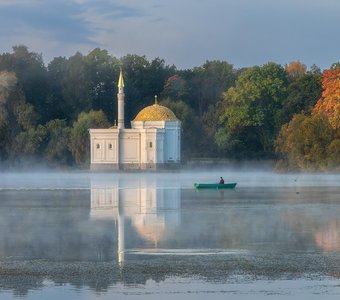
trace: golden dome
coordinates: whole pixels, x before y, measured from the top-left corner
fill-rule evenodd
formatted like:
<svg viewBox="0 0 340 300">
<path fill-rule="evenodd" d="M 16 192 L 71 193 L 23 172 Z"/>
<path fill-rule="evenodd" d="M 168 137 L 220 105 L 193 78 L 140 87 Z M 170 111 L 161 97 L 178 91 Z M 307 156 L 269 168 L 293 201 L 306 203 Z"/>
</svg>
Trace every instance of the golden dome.
<svg viewBox="0 0 340 300">
<path fill-rule="evenodd" d="M 154 104 L 146 107 L 139 112 L 135 118 L 134 121 L 167 121 L 172 120 L 170 121 L 177 120 L 177 119 L 174 113 L 168 108 L 158 104 L 156 103 Z"/>
</svg>

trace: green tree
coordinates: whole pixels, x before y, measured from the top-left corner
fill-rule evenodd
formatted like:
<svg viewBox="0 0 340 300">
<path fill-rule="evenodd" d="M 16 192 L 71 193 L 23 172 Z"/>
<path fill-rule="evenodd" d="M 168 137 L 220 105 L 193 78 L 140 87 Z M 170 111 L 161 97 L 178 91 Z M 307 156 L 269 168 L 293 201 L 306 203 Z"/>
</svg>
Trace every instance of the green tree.
<svg viewBox="0 0 340 300">
<path fill-rule="evenodd" d="M 10 118 L 8 109 L 9 96 L 11 93 L 17 82 L 17 79 L 14 72 L 1 71 L 0 74 L 0 141 L 1 139 L 0 148 L 0 158 L 3 159 L 7 156 L 7 148 L 10 141 L 9 128 L 10 130 Z"/>
<path fill-rule="evenodd" d="M 17 78 L 14 72 L 1 71 L 0 74 L 0 127 L 5 126 L 8 122 L 9 114 L 8 110 L 9 102 L 9 97 L 14 88 L 17 83 Z"/>
<path fill-rule="evenodd" d="M 227 155 L 240 154 L 250 155 L 250 153 L 260 153 L 268 155 L 274 150 L 274 139 L 280 127 L 279 115 L 285 98 L 287 93 L 287 79 L 285 69 L 281 66 L 273 63 L 269 63 L 260 67 L 256 66 L 248 69 L 241 73 L 239 77 L 236 81 L 236 86 L 229 88 L 225 94 L 221 106 L 223 111 L 219 117 L 220 121 L 220 126 L 216 134 L 216 142 L 219 146 L 221 150 L 225 151 Z"/>
<path fill-rule="evenodd" d="M 86 166 L 89 164 L 90 152 L 90 140 L 88 130 L 91 128 L 109 128 L 109 123 L 106 116 L 103 111 L 93 111 L 92 109 L 89 113 L 81 112 L 78 116 L 77 120 L 73 124 L 71 131 L 71 138 L 69 146 L 76 163 L 80 166 Z"/>
<path fill-rule="evenodd" d="M 34 110 L 33 105 L 26 102 L 23 94 L 20 90 L 15 92 L 15 96 L 16 102 L 13 106 L 12 108 L 13 110 L 13 114 L 18 127 L 23 130 L 26 130 L 37 123 L 37 115 Z"/>
<path fill-rule="evenodd" d="M 236 77 L 236 71 L 234 70 L 232 65 L 224 61 L 215 60 L 211 61 L 206 61 L 202 66 L 194 68 L 192 71 L 184 72 L 182 76 L 188 83 L 190 87 L 188 95 L 188 100 L 183 100 L 191 107 L 201 116 L 207 111 L 210 105 L 215 105 L 222 97 L 222 93 L 234 84 Z"/>
<path fill-rule="evenodd" d="M 280 123 L 284 124 L 291 120 L 293 115 L 297 113 L 302 113 L 309 114 L 312 110 L 318 100 L 321 96 L 322 90 L 321 84 L 322 74 L 319 72 L 307 72 L 297 77 L 294 77 L 290 82 L 287 89 L 287 98 L 283 101 L 283 105 L 282 109 L 280 113 Z"/>
<path fill-rule="evenodd" d="M 45 151 L 45 156 L 48 162 L 54 165 L 64 165 L 71 164 L 72 158 L 71 152 L 69 148 L 70 140 L 71 129 L 67 125 L 65 120 L 55 119 L 50 121 L 45 125 L 46 131 L 46 137 L 47 141 Z"/>
<path fill-rule="evenodd" d="M 1 141 L 0 148 L 0 159 L 5 160 L 10 156 L 15 137 L 21 131 L 27 129 L 35 123 L 36 116 L 32 105 L 26 102 L 24 95 L 17 81 L 17 78 L 14 72 L 0 71 L 0 137 Z"/>
<path fill-rule="evenodd" d="M 24 165 L 35 163 L 48 163 L 53 166 L 71 164 L 72 157 L 69 149 L 70 137 L 70 128 L 67 127 L 65 120 L 56 120 L 58 119 L 50 121 L 44 125 L 31 126 L 26 129 L 21 131 L 15 136 L 13 144 L 11 146 L 11 152 L 10 152 L 12 161 L 20 162 Z"/>
<path fill-rule="evenodd" d="M 113 122 L 116 107 L 115 102 L 117 90 L 115 80 L 118 80 L 119 63 L 118 59 L 110 56 L 106 50 L 95 48 L 88 55 L 84 56 L 79 52 L 67 59 L 60 57 L 54 59 L 48 66 L 48 75 L 50 88 L 50 93 L 48 99 L 49 106 L 54 109 L 48 113 L 52 118 L 65 119 L 69 122 L 73 121 L 81 111 L 98 110 L 103 109 L 109 116 Z"/>
<path fill-rule="evenodd" d="M 68 60 L 64 57 L 55 57 L 48 65 L 48 75 L 49 93 L 47 99 L 46 112 L 49 116 L 49 119 L 65 119 L 70 120 L 73 111 L 69 111 L 70 107 L 66 102 L 66 97 L 64 97 L 64 87 L 63 89 L 64 82 L 64 78 L 68 69 Z"/>
<path fill-rule="evenodd" d="M 204 115 L 200 118 L 202 125 L 202 136 L 204 137 L 201 141 L 201 145 L 200 152 L 201 156 L 208 157 L 218 157 L 222 154 L 219 147 L 216 142 L 219 139 L 216 136 L 219 126 L 219 118 L 223 113 L 223 109 L 221 100 L 215 106 L 211 105 L 209 106 L 208 111 L 204 113 Z M 227 147 L 223 147 L 224 150 Z M 220 140 L 222 144 L 223 142 Z"/>
<path fill-rule="evenodd" d="M 27 131 L 22 131 L 16 136 L 14 144 L 12 148 L 14 156 L 17 160 L 22 161 L 28 160 L 37 159 L 41 160 L 46 143 L 46 139 L 47 135 L 46 129 L 43 125 L 39 125 L 36 127 L 30 127 Z"/>
<path fill-rule="evenodd" d="M 0 70 L 11 71 L 15 73 L 17 77 L 19 86 L 23 92 L 27 102 L 32 105 L 39 118 L 40 123 L 44 123 L 49 117 L 45 110 L 46 108 L 48 90 L 47 77 L 47 71 L 42 59 L 42 55 L 33 52 L 29 52 L 27 46 L 13 46 L 13 53 L 5 53 L 0 56 Z"/>
<path fill-rule="evenodd" d="M 64 110 L 65 116 L 60 117 L 63 119 L 65 118 L 68 120 L 74 120 L 78 114 L 82 111 L 87 111 L 91 109 L 91 104 L 88 96 L 89 86 L 90 86 L 89 82 L 85 68 L 84 56 L 78 52 L 68 59 L 64 76 L 63 75 L 61 85 L 64 101 Z"/>
<path fill-rule="evenodd" d="M 338 135 L 337 133 L 338 138 L 336 138 L 328 145 L 327 150 L 328 169 L 332 170 L 334 169 L 340 171 L 340 135 L 338 130 Z"/>
<path fill-rule="evenodd" d="M 96 48 L 84 57 L 85 67 L 85 71 L 87 75 L 89 85 L 88 94 L 91 109 L 96 110 L 103 110 L 112 122 L 117 116 L 117 103 L 116 105 L 117 84 L 119 73 L 119 66 L 120 64 L 118 59 L 113 57 L 108 54 L 107 50 Z"/>
</svg>

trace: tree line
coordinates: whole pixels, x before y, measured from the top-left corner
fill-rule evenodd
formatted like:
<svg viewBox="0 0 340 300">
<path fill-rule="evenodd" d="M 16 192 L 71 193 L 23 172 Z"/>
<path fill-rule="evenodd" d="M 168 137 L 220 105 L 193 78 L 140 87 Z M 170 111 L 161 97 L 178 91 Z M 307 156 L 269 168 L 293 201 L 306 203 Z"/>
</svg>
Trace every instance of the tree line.
<svg viewBox="0 0 340 300">
<path fill-rule="evenodd" d="M 96 48 L 86 55 L 77 52 L 71 57 L 56 57 L 46 67 L 41 54 L 30 52 L 26 46 L 14 46 L 12 53 L 0 53 L 0 161 L 3 166 L 20 166 L 40 163 L 57 167 L 73 166 L 87 168 L 89 164 L 89 128 L 107 128 L 113 125 L 117 117 L 117 83 L 120 67 L 123 68 L 125 83 L 125 118 L 127 127 L 140 110 L 154 102 L 154 95 L 159 95 L 160 104 L 169 107 L 182 122 L 182 156 L 184 161 L 197 157 L 226 158 L 237 160 L 252 159 L 272 159 L 277 161 L 277 168 L 281 170 L 340 170 L 340 63 L 335 63 L 323 73 L 315 64 L 309 69 L 301 62 L 292 62 L 284 66 L 271 62 L 260 66 L 238 69 L 228 62 L 218 60 L 206 61 L 202 66 L 181 70 L 159 58 L 149 60 L 145 56 L 129 55 L 119 58 L 110 55 L 107 50 Z"/>
</svg>

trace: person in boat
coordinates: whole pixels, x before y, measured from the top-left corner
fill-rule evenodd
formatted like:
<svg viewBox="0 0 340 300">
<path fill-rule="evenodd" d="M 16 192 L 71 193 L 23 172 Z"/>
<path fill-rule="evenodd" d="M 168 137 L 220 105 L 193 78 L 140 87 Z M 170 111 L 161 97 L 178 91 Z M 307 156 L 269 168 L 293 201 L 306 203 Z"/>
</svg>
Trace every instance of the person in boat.
<svg viewBox="0 0 340 300">
<path fill-rule="evenodd" d="M 220 179 L 219 184 L 224 184 L 224 180 L 221 176 Z"/>
</svg>

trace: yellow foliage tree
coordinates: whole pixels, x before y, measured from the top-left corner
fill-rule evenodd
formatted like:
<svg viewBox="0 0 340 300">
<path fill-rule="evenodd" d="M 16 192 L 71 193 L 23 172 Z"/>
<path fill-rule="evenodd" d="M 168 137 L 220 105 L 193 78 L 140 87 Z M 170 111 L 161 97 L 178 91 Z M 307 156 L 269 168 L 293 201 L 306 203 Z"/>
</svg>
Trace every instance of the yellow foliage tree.
<svg viewBox="0 0 340 300">
<path fill-rule="evenodd" d="M 301 75 L 306 73 L 307 68 L 306 65 L 298 61 L 295 61 L 291 62 L 285 66 L 285 69 L 287 73 L 290 77 L 295 78 Z"/>
<path fill-rule="evenodd" d="M 324 114 L 313 114 L 312 116 L 308 116 L 301 114 L 296 114 L 290 122 L 282 126 L 281 130 L 276 140 L 276 150 L 285 156 L 282 160 L 278 162 L 277 169 L 296 170 L 306 170 L 310 171 L 325 170 L 336 168 L 339 164 L 339 160 L 337 157 L 338 150 L 334 149 L 340 144 L 334 140 L 334 131 Z M 329 146 L 334 141 L 332 147 Z"/>
</svg>

